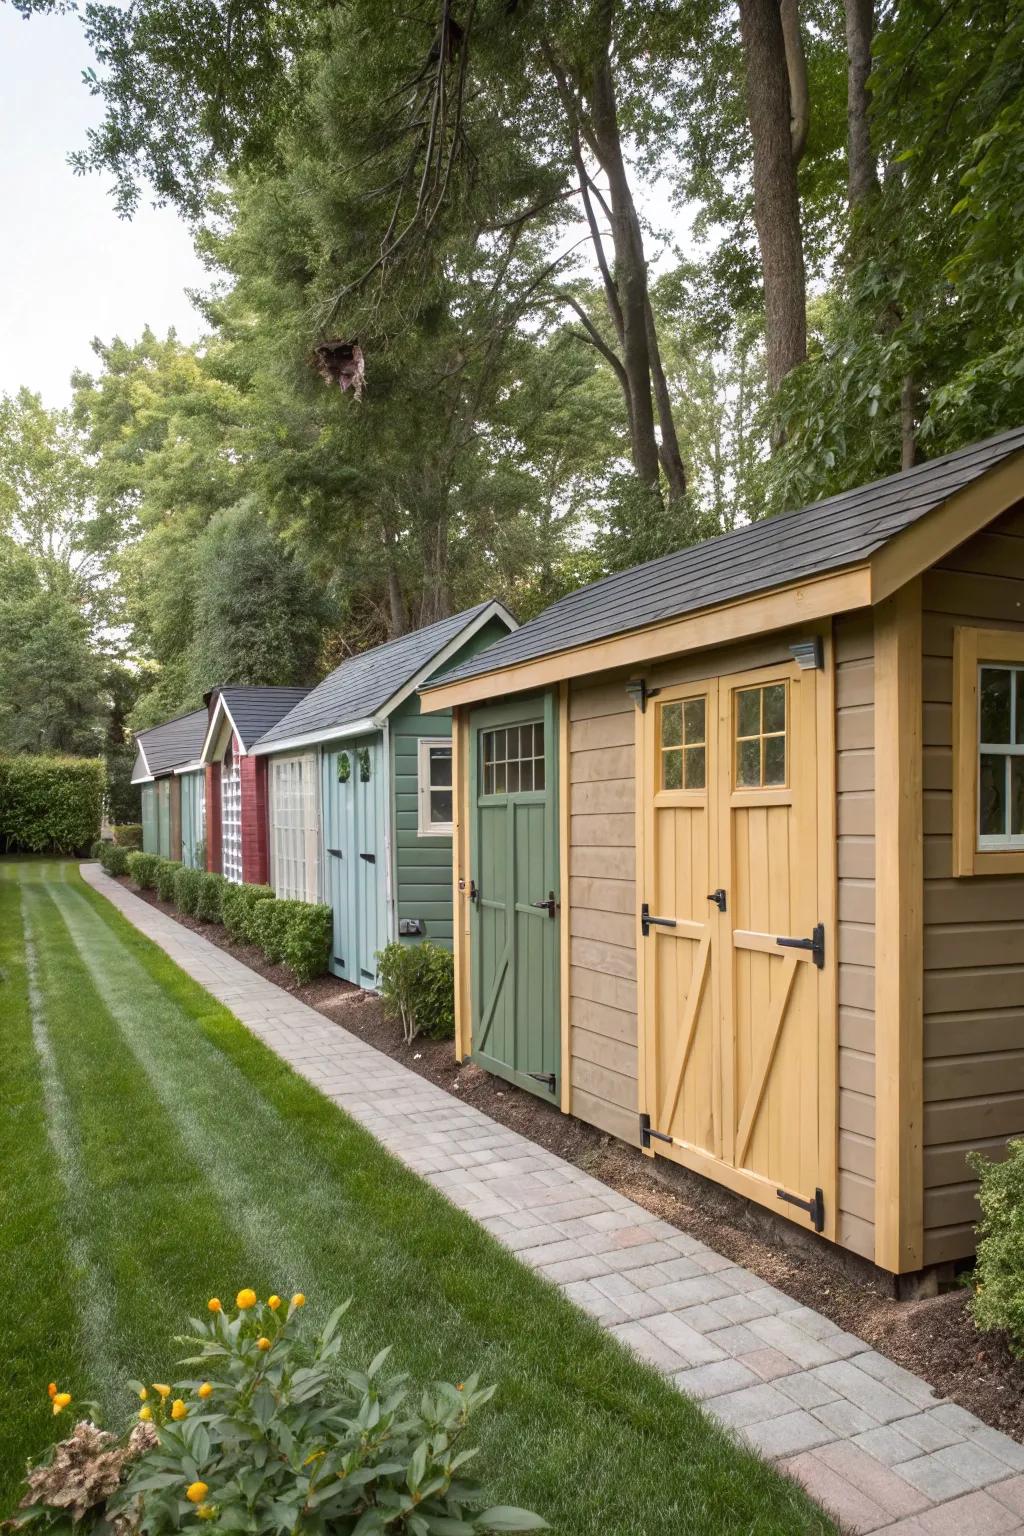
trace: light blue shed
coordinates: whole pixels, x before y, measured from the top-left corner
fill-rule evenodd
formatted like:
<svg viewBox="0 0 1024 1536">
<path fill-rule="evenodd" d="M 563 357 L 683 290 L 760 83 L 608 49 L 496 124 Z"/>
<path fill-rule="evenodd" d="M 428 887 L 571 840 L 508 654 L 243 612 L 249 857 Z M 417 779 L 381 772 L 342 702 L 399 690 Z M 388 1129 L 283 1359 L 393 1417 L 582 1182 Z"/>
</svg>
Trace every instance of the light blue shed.
<svg viewBox="0 0 1024 1536">
<path fill-rule="evenodd" d="M 204 707 L 136 734 L 137 753 L 131 782 L 140 786 L 144 850 L 200 868 L 205 833 L 204 778 L 199 757 L 207 725 L 207 712 Z"/>
</svg>

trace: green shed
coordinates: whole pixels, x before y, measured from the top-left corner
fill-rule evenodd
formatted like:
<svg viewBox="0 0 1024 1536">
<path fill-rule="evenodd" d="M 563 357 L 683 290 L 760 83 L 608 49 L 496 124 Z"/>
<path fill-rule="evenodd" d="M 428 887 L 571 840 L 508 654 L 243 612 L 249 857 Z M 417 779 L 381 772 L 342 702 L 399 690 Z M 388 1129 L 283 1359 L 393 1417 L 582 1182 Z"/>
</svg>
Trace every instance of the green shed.
<svg viewBox="0 0 1024 1536">
<path fill-rule="evenodd" d="M 207 710 L 202 708 L 138 733 L 136 739 L 137 753 L 131 782 L 140 786 L 144 850 L 199 867 L 205 833 L 203 771 L 199 759 L 207 723 Z"/>
</svg>

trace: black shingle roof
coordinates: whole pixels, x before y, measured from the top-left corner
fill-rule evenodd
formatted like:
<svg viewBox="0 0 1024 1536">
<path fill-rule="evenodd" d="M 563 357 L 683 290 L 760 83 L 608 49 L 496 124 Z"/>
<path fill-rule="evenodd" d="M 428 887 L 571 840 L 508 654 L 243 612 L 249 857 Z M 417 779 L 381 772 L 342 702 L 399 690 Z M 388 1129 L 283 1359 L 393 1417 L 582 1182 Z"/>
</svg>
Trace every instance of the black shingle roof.
<svg viewBox="0 0 1024 1536">
<path fill-rule="evenodd" d="M 310 693 L 308 688 L 244 686 L 223 686 L 216 690 L 225 703 L 245 749 L 249 748 Z"/>
<path fill-rule="evenodd" d="M 375 715 L 437 655 L 492 604 L 488 601 L 347 659 L 261 737 L 261 746 L 323 730 L 338 729 Z"/>
<path fill-rule="evenodd" d="M 766 519 L 591 584 L 564 597 L 486 651 L 427 684 L 425 688 L 494 671 L 559 652 L 866 560 L 889 540 L 1014 453 L 1024 449 L 1024 427 L 1018 428 L 874 483 L 829 498 L 805 508 Z"/>
<path fill-rule="evenodd" d="M 137 734 L 137 743 L 144 755 L 145 763 L 141 762 L 138 753 L 133 771 L 133 781 L 146 776 L 146 765 L 150 776 L 156 776 L 170 772 L 175 768 L 199 758 L 207 729 L 207 711 L 205 707 L 168 721 Z"/>
</svg>

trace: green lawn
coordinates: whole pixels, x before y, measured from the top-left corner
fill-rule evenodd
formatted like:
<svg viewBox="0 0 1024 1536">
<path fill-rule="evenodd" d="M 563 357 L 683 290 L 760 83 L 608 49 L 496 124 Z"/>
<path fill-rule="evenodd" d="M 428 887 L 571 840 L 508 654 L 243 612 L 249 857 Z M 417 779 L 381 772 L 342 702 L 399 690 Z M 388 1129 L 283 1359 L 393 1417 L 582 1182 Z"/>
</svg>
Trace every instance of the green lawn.
<svg viewBox="0 0 1024 1536">
<path fill-rule="evenodd" d="M 396 1365 L 420 1379 L 460 1379 L 477 1369 L 500 1390 L 479 1424 L 480 1470 L 495 1500 L 535 1508 L 564 1536 L 663 1536 L 834 1530 L 795 1487 L 734 1446 L 689 1402 L 619 1348 L 598 1327 L 389 1155 L 370 1136 L 290 1070 L 81 881 L 72 863 L 0 860 L 0 1188 L 0 1295 L 4 1321 L 0 1391 L 0 1517 L 9 1509 L 27 1456 L 43 1449 L 52 1430 L 46 1382 L 101 1401 L 111 1424 L 133 1411 L 126 1378 L 172 1379 L 176 1351 L 170 1339 L 211 1294 L 230 1297 L 245 1283 L 265 1294 L 302 1289 L 319 1315 L 350 1294 L 348 1355 L 359 1363 L 390 1342 Z"/>
</svg>

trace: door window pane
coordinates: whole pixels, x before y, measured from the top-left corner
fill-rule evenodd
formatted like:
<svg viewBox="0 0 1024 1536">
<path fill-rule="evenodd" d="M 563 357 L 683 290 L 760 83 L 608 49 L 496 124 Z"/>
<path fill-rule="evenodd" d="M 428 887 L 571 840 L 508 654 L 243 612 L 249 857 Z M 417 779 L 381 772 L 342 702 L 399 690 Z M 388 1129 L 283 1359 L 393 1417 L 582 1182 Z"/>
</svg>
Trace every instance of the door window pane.
<svg viewBox="0 0 1024 1536">
<path fill-rule="evenodd" d="M 1015 836 L 1024 835 L 1024 757 L 1014 756 L 1010 760 L 1010 833 Z"/>
<path fill-rule="evenodd" d="M 738 788 L 783 787 L 787 782 L 787 684 L 780 682 L 737 692 L 735 707 L 735 783 Z"/>
<path fill-rule="evenodd" d="M 523 725 L 481 732 L 481 781 L 483 795 L 543 791 L 545 784 L 544 761 L 544 727 L 541 721 Z"/>
<path fill-rule="evenodd" d="M 980 741 L 985 744 L 1008 744 L 1011 740 L 1011 673 L 1009 669 L 982 667 L 979 692 L 980 702 Z"/>
<path fill-rule="evenodd" d="M 683 760 L 683 754 L 681 750 L 670 750 L 662 753 L 662 788 L 667 789 L 678 789 L 682 787 Z"/>
<path fill-rule="evenodd" d="M 982 753 L 980 760 L 979 807 L 980 817 L 980 831 L 982 836 L 1004 835 L 1006 830 L 1006 756 Z"/>
<path fill-rule="evenodd" d="M 750 689 L 738 692 L 736 705 L 737 717 L 737 736 L 742 737 L 751 737 L 759 734 L 761 727 L 760 706 L 762 689 Z"/>
<path fill-rule="evenodd" d="M 785 737 L 781 735 L 765 737 L 764 742 L 764 784 L 771 786 L 785 785 Z"/>
<path fill-rule="evenodd" d="M 691 790 L 701 790 L 705 788 L 706 773 L 705 756 L 705 746 L 700 746 L 687 750 L 685 755 L 686 789 Z"/>
<path fill-rule="evenodd" d="M 663 748 L 682 745 L 682 706 L 678 701 L 661 705 L 661 744 Z"/>
<path fill-rule="evenodd" d="M 743 787 L 761 787 L 761 767 L 760 738 L 753 738 L 737 742 L 737 784 Z"/>
<path fill-rule="evenodd" d="M 660 706 L 659 730 L 661 763 L 659 784 L 666 790 L 704 790 L 706 782 L 706 698 L 701 696 L 684 701 L 668 702 Z"/>
</svg>

